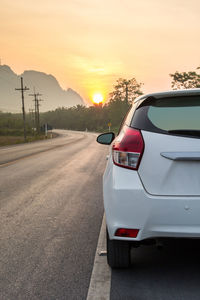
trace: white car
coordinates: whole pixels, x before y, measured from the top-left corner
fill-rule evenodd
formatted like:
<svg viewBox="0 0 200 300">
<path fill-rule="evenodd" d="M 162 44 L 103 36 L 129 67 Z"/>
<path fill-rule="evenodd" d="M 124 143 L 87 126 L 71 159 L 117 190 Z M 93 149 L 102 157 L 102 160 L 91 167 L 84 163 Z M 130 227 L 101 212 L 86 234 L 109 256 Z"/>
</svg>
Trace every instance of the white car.
<svg viewBox="0 0 200 300">
<path fill-rule="evenodd" d="M 191 89 L 149 94 L 141 96 L 135 100 L 121 127 L 120 131 L 117 137 L 112 133 L 101 134 L 97 139 L 99 143 L 108 145 L 112 143 L 107 165 L 103 179 L 103 191 L 107 230 L 107 254 L 108 264 L 112 267 L 128 267 L 130 263 L 130 246 L 135 247 L 152 240 L 158 240 L 164 238 L 200 238 L 200 89 Z"/>
</svg>

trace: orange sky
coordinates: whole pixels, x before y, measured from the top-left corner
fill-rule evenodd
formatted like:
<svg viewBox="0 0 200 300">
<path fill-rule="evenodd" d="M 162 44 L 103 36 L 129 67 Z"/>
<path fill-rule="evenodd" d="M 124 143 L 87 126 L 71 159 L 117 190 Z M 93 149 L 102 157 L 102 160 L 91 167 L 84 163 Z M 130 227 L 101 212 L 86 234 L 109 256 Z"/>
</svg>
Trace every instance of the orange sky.
<svg viewBox="0 0 200 300">
<path fill-rule="evenodd" d="M 0 0 L 0 55 L 3 64 L 7 64 L 18 74 L 26 70 L 32 69 L 52 74 L 57 78 L 63 88 L 72 87 L 88 102 L 94 93 L 102 93 L 106 97 L 118 77 L 130 78 L 134 77 L 140 82 L 144 83 L 143 92 L 149 92 L 170 89 L 170 79 L 168 74 L 177 71 L 186 71 L 193 70 L 200 65 L 200 0 L 142 0 L 138 1 L 130 0 L 16 0 Z"/>
</svg>

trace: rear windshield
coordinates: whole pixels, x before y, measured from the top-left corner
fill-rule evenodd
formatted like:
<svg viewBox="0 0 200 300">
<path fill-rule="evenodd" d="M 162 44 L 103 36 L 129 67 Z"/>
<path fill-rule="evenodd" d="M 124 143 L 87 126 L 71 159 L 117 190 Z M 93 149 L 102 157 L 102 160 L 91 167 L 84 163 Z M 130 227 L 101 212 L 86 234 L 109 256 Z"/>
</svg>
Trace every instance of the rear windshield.
<svg viewBox="0 0 200 300">
<path fill-rule="evenodd" d="M 145 130 L 158 132 L 183 131 L 200 131 L 200 96 L 186 96 L 184 97 L 174 97 L 159 99 L 152 98 L 148 100 L 143 102 L 136 111 L 130 126 Z"/>
<path fill-rule="evenodd" d="M 147 115 L 149 119 L 156 127 L 166 131 L 173 130 L 181 130 L 185 129 L 192 130 L 200 130 L 200 97 L 186 97 L 182 98 L 172 98 L 157 100 L 150 106 Z"/>
</svg>

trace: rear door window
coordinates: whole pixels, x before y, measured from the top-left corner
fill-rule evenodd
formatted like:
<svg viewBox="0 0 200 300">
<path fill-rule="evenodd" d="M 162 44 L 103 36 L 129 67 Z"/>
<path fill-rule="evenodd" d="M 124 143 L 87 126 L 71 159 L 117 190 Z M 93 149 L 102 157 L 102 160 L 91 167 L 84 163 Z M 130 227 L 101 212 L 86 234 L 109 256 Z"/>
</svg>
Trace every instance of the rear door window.
<svg viewBox="0 0 200 300">
<path fill-rule="evenodd" d="M 147 115 L 149 119 L 156 127 L 166 131 L 173 130 L 200 130 L 200 97 L 180 97 L 178 98 L 172 98 L 157 100 L 149 107 Z"/>
<path fill-rule="evenodd" d="M 200 96 L 183 96 L 181 97 L 173 97 L 158 99 L 154 98 L 148 99 L 141 104 L 136 111 L 131 123 L 132 127 L 153 132 L 172 134 L 184 135 L 189 136 L 200 137 Z"/>
</svg>

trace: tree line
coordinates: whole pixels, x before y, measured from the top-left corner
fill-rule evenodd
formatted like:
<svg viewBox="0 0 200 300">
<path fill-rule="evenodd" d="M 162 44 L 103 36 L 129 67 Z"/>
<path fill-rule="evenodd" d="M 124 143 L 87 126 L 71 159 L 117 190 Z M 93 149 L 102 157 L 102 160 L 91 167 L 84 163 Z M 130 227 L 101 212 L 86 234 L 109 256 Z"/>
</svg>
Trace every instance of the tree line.
<svg viewBox="0 0 200 300">
<path fill-rule="evenodd" d="M 142 83 L 138 83 L 136 79 L 134 78 L 128 80 L 121 78 L 116 81 L 112 92 L 109 95 L 108 100 L 104 105 L 102 103 L 88 107 L 82 105 L 78 105 L 70 108 L 62 107 L 52 111 L 45 112 L 40 114 L 41 124 L 48 123 L 54 128 L 60 129 L 83 130 L 103 132 L 108 130 L 108 125 L 111 125 L 111 130 L 117 131 L 123 119 L 135 98 L 143 94 L 142 89 Z M 200 80 L 199 67 L 195 71 L 187 72 L 177 72 L 169 75 L 172 79 L 171 85 L 172 89 L 195 88 L 200 88 Z M 15 134 L 21 134 L 23 127 L 23 123 L 21 114 L 0 113 L 0 135 L 5 134 L 11 134 L 15 129 Z M 29 113 L 27 116 L 27 129 L 30 134 L 34 124 L 33 119 Z"/>
<path fill-rule="evenodd" d="M 5 136 L 10 135 L 19 136 L 23 135 L 23 121 L 22 114 L 20 113 L 15 114 L 11 113 L 4 113 L 0 111 L 0 135 L 4 135 Z M 31 122 L 28 122 L 27 127 L 27 133 L 30 135 L 32 135 L 32 127 Z"/>
<path fill-rule="evenodd" d="M 66 108 L 59 108 L 54 111 L 50 111 L 42 114 L 42 120 L 45 122 L 49 122 L 53 127 L 58 128 L 77 130 L 82 130 L 97 131 L 102 132 L 108 130 L 108 124 L 111 124 L 111 128 L 113 131 L 117 131 L 123 119 L 130 107 L 135 98 L 143 94 L 142 89 L 142 83 L 138 83 L 136 79 L 134 78 L 128 80 L 120 78 L 117 81 L 112 92 L 109 95 L 108 101 L 103 105 L 102 104 L 89 107 L 78 105 L 76 107 Z M 169 75 L 172 79 L 171 85 L 172 89 L 195 88 L 200 88 L 200 74 L 198 74 L 199 67 L 196 71 L 186 72 L 177 72 Z"/>
<path fill-rule="evenodd" d="M 128 80 L 120 78 L 117 81 L 112 92 L 109 96 L 109 101 L 103 105 L 102 103 L 98 104 L 88 107 L 82 105 L 78 105 L 74 107 L 68 108 L 59 108 L 54 111 L 50 111 L 42 114 L 40 119 L 44 122 L 48 122 L 55 128 L 59 128 L 75 130 L 104 131 L 108 129 L 108 125 L 111 125 L 112 130 L 117 130 L 124 116 L 128 110 L 131 105 L 132 101 L 138 96 L 142 94 L 141 88 L 142 84 L 137 82 L 135 78 Z"/>
</svg>

